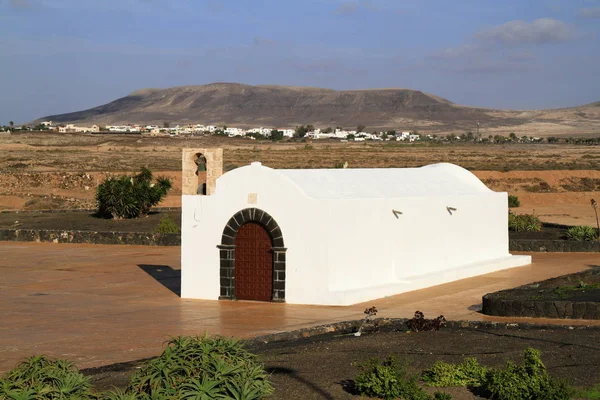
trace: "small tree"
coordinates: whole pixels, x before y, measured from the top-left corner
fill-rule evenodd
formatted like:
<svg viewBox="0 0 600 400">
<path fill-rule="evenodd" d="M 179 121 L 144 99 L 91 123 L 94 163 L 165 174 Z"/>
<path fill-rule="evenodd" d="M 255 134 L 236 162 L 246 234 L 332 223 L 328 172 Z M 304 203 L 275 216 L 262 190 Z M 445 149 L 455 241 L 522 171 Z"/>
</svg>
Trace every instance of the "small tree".
<svg viewBox="0 0 600 400">
<path fill-rule="evenodd" d="M 365 132 L 364 131 L 364 130 L 366 127 L 367 126 L 360 124 L 362 125 L 358 125 L 357 128 L 357 133 Z"/>
<path fill-rule="evenodd" d="M 11 121 L 9 123 L 10 128 L 13 128 L 14 127 L 14 123 L 15 122 Z"/>
<path fill-rule="evenodd" d="M 136 218 L 142 215 L 147 215 L 152 207 L 160 203 L 172 187 L 171 179 L 161 177 L 157 178 L 156 183 L 152 183 L 153 177 L 152 172 L 144 166 L 138 174 L 130 177 L 125 175 L 118 177 L 109 177 L 102 182 L 98 187 L 96 191 L 97 214 L 102 217 L 119 219 L 130 218 Z"/>
<path fill-rule="evenodd" d="M 520 201 L 517 195 L 509 195 L 508 198 L 508 204 L 509 208 L 515 208 L 520 207 Z"/>
<path fill-rule="evenodd" d="M 600 224 L 598 214 L 598 204 L 595 199 L 591 199 L 590 203 L 594 211 L 597 225 L 597 228 L 598 240 L 600 240 Z"/>
<path fill-rule="evenodd" d="M 306 134 L 308 132 L 307 128 L 304 125 L 296 127 L 295 133 L 298 138 L 303 138 Z"/>
<path fill-rule="evenodd" d="M 170 127 L 170 123 L 168 121 L 164 121 L 163 123 L 163 127 L 165 128 L 169 128 Z"/>
<path fill-rule="evenodd" d="M 282 131 L 274 129 L 274 130 L 271 131 L 271 134 L 270 139 L 273 141 L 278 141 L 282 140 L 284 136 Z"/>
<path fill-rule="evenodd" d="M 159 222 L 155 229 L 156 234 L 157 233 L 180 233 L 180 229 L 176 222 L 167 215 L 164 215 Z"/>
</svg>

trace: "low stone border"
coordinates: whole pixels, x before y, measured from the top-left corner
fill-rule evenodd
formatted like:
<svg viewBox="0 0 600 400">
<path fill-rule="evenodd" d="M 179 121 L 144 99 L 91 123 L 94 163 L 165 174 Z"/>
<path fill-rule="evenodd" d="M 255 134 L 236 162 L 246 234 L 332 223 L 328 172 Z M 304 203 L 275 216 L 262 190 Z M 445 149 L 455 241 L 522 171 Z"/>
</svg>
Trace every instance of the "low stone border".
<svg viewBox="0 0 600 400">
<path fill-rule="evenodd" d="M 361 319 L 356 321 L 348 321 L 316 326 L 298 330 L 267 335 L 244 340 L 242 341 L 250 346 L 273 342 L 282 342 L 314 337 L 334 335 L 350 335 L 357 331 L 359 326 L 363 323 Z M 486 329 L 509 330 L 532 330 L 536 329 L 543 330 L 547 329 L 568 330 L 596 330 L 600 331 L 600 326 L 592 325 L 588 326 L 572 325 L 536 324 L 534 323 L 519 323 L 484 321 L 447 321 L 445 326 L 440 330 L 451 329 Z M 406 318 L 378 318 L 367 322 L 363 327 L 362 332 L 369 333 L 376 331 L 386 332 L 399 331 L 410 331 L 406 323 L 410 320 Z"/>
<path fill-rule="evenodd" d="M 179 246 L 181 242 L 181 234 L 160 234 L 149 232 L 119 232 L 97 231 L 57 230 L 13 229 L 0 229 L 0 241 L 41 242 L 66 243 L 107 244 L 136 245 L 165 246 Z M 583 242 L 560 240 L 537 240 L 515 239 L 509 241 L 509 250 L 521 252 L 600 252 L 600 241 L 591 241 Z"/>
<path fill-rule="evenodd" d="M 600 252 L 600 241 L 580 241 L 558 240 L 542 240 L 520 239 L 511 239 L 509 242 L 509 251 L 530 252 Z"/>
<path fill-rule="evenodd" d="M 181 243 L 181 235 L 177 234 L 133 232 L 109 232 L 66 230 L 45 230 L 23 229 L 0 229 L 0 241 L 33 242 L 94 244 L 146 245 L 147 246 L 179 246 Z"/>
<path fill-rule="evenodd" d="M 0 214 L 6 214 L 10 213 L 15 214 L 28 214 L 26 213 L 35 214 L 39 214 L 70 213 L 86 213 L 91 214 L 96 213 L 96 209 L 84 209 L 79 208 L 75 209 L 54 209 L 32 210 L 0 210 Z M 176 211 L 181 210 L 181 207 L 152 207 L 151 212 L 170 211 Z"/>
<path fill-rule="evenodd" d="M 316 326 L 297 330 L 266 335 L 242 340 L 242 342 L 250 348 L 257 347 L 269 343 L 282 343 L 311 338 L 316 339 L 344 335 L 350 335 L 357 331 L 363 320 L 354 320 Z M 517 330 L 545 330 L 549 329 L 562 330 L 595 330 L 600 331 L 600 326 L 583 326 L 519 323 L 490 322 L 480 321 L 447 321 L 446 326 L 441 330 L 450 329 L 458 330 L 462 329 Z M 401 332 L 408 331 L 407 324 L 408 318 L 379 318 L 370 321 L 363 328 L 363 332 L 372 334 L 374 326 L 373 322 L 377 322 L 378 330 L 382 332 L 391 332 L 396 331 Z M 82 369 L 82 373 L 88 376 L 106 372 L 120 371 L 132 369 L 153 357 L 126 362 L 118 363 L 97 367 Z"/>
<path fill-rule="evenodd" d="M 496 316 L 519 317 L 552 318 L 558 318 L 600 320 L 600 302 L 587 302 L 544 300 L 527 300 L 529 301 L 507 299 L 501 298 L 499 294 L 495 293 L 483 296 L 483 307 L 482 312 L 487 315 Z"/>
</svg>

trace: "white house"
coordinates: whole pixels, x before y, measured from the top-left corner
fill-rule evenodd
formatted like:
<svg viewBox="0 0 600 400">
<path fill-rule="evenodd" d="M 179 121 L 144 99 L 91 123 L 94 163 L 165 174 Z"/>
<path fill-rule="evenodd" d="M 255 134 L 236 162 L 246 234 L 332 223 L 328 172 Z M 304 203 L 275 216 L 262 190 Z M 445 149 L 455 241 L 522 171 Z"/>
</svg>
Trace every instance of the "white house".
<svg viewBox="0 0 600 400">
<path fill-rule="evenodd" d="M 222 175 L 222 149 L 183 149 L 182 241 L 182 297 L 199 299 L 252 300 L 322 305 L 349 305 L 503 269 L 529 264 L 530 256 L 512 256 L 508 250 L 508 214 L 507 193 L 494 193 L 469 171 L 452 164 L 437 164 L 419 168 L 367 169 L 275 170 L 255 162 Z"/>
</svg>

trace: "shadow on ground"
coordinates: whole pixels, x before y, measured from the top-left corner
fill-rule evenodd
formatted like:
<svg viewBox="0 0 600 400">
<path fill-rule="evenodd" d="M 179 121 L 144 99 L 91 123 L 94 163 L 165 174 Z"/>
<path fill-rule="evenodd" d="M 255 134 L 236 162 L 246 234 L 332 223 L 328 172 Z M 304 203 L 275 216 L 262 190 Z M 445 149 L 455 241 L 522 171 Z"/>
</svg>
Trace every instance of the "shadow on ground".
<svg viewBox="0 0 600 400">
<path fill-rule="evenodd" d="M 164 265 L 159 265 L 139 264 L 137 266 L 165 287 L 178 296 L 181 296 L 181 270 L 173 270 L 170 266 Z"/>
<path fill-rule="evenodd" d="M 282 367 L 267 367 L 265 369 L 269 375 L 285 375 L 295 380 L 298 384 L 302 386 L 307 390 L 317 395 L 321 398 L 328 400 L 334 400 L 335 397 L 319 386 L 310 380 L 303 377 L 295 370 L 293 369 Z"/>
</svg>

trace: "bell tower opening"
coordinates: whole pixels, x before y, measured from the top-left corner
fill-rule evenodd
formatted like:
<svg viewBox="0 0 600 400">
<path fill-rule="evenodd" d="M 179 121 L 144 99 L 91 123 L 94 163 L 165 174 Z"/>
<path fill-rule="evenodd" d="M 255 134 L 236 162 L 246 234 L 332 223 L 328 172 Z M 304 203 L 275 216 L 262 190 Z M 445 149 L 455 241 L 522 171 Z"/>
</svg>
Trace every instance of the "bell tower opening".
<svg viewBox="0 0 600 400">
<path fill-rule="evenodd" d="M 207 172 L 206 161 L 206 157 L 200 153 L 197 153 L 194 157 L 194 162 L 197 167 L 196 171 L 196 175 L 198 179 L 197 182 L 198 186 L 197 187 L 196 194 L 201 195 L 206 195 L 206 178 Z"/>
<path fill-rule="evenodd" d="M 223 173 L 223 152 L 222 148 L 197 148 L 193 149 L 182 149 L 182 195 L 212 195 L 216 188 L 216 181 Z"/>
</svg>

